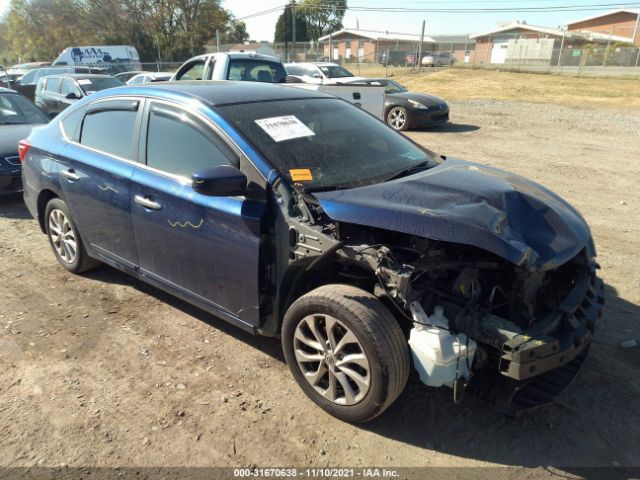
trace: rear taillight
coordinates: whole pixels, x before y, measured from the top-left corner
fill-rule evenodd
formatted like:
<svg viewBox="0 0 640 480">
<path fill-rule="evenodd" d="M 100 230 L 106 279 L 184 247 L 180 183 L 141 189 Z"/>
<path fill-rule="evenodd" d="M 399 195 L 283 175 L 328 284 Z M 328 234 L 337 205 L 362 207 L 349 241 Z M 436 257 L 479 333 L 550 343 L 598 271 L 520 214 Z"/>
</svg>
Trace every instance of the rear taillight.
<svg viewBox="0 0 640 480">
<path fill-rule="evenodd" d="M 19 157 L 21 162 L 24 163 L 29 150 L 31 146 L 31 144 L 25 139 L 22 140 L 18 142 L 18 151 Z"/>
</svg>

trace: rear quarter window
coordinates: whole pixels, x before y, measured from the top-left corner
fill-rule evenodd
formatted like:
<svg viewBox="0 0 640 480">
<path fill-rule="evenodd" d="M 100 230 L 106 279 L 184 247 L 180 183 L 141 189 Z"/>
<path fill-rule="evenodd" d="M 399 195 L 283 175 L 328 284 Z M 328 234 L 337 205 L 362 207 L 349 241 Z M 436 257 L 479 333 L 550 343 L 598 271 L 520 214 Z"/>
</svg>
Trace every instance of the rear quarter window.
<svg viewBox="0 0 640 480">
<path fill-rule="evenodd" d="M 76 142 L 80 142 L 80 126 L 86 110 L 86 106 L 75 110 L 66 115 L 61 121 L 61 127 L 64 133 L 68 139 Z"/>
</svg>

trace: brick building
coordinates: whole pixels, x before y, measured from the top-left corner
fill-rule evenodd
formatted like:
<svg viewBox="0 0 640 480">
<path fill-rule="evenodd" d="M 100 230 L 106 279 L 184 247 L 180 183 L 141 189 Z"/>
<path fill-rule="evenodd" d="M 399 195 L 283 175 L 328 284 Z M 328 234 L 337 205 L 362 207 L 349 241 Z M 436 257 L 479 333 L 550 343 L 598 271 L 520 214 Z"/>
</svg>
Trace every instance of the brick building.
<svg viewBox="0 0 640 480">
<path fill-rule="evenodd" d="M 558 57 L 562 54 L 562 65 L 576 65 L 580 63 L 586 50 L 585 46 L 590 46 L 589 53 L 595 63 L 597 58 L 602 58 L 609 45 L 617 43 L 631 43 L 631 38 L 609 33 L 579 29 L 570 30 L 529 25 L 523 22 L 510 22 L 501 25 L 490 31 L 470 36 L 476 43 L 475 50 L 470 58 L 471 63 L 482 64 L 505 64 L 550 65 L 558 63 Z"/>
<path fill-rule="evenodd" d="M 420 34 L 411 34 L 375 31 L 356 29 L 344 29 L 319 38 L 318 42 L 322 46 L 323 56 L 331 61 L 362 62 L 377 62 L 384 63 L 387 52 L 389 55 L 389 63 L 400 64 L 410 63 L 410 57 L 415 59 L 420 39 Z M 423 51 L 433 50 L 433 46 L 436 42 L 430 37 L 424 37 Z"/>
<path fill-rule="evenodd" d="M 628 42 L 640 46 L 640 9 L 619 9 L 603 14 L 595 15 L 577 20 L 566 24 L 567 31 L 585 31 L 626 38 Z"/>
</svg>

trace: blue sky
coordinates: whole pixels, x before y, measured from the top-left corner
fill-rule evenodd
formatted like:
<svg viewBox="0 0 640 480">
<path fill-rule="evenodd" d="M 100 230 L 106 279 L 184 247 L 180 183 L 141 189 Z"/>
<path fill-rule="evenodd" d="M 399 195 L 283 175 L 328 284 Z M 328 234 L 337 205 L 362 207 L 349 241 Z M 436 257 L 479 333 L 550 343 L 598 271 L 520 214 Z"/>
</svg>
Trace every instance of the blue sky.
<svg viewBox="0 0 640 480">
<path fill-rule="evenodd" d="M 358 22 L 361 29 L 384 30 L 396 32 L 419 33 L 422 21 L 426 21 L 426 35 L 469 33 L 476 33 L 491 29 L 500 21 L 523 20 L 530 24 L 555 27 L 572 20 L 608 11 L 610 7 L 606 7 L 601 10 L 582 12 L 550 12 L 546 13 L 534 12 L 466 13 L 389 13 L 348 11 L 343 22 L 347 28 L 355 28 Z M 495 0 L 491 1 L 475 0 L 347 0 L 349 6 L 375 7 L 386 6 L 414 8 L 511 8 L 557 6 L 574 6 L 579 7 L 584 5 L 614 3 L 615 0 L 586 0 L 581 1 L 571 0 Z M 222 6 L 230 11 L 237 17 L 241 17 L 282 5 L 289 0 L 260 0 L 256 1 L 238 0 L 222 0 Z M 281 11 L 244 20 L 252 40 L 272 40 L 276 21 Z M 0 12 L 4 12 L 10 0 L 0 0 Z M 636 7 L 640 7 L 639 0 Z"/>
</svg>

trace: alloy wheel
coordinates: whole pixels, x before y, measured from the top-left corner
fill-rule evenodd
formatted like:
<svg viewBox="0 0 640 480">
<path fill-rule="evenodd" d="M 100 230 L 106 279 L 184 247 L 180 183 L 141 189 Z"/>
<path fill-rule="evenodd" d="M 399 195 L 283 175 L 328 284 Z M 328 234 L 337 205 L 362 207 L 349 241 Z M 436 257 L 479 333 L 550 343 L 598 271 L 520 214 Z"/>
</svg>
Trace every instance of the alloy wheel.
<svg viewBox="0 0 640 480">
<path fill-rule="evenodd" d="M 395 129 L 399 130 L 403 128 L 407 120 L 405 111 L 401 108 L 395 107 L 389 113 L 388 122 L 390 126 Z"/>
<path fill-rule="evenodd" d="M 363 347 L 353 332 L 337 319 L 331 316 L 323 314 L 314 314 L 303 318 L 296 327 L 293 343 L 295 357 L 299 368 L 310 385 L 327 400 L 340 405 L 353 405 L 361 401 L 366 395 L 370 387 L 370 365 Z"/>
<path fill-rule="evenodd" d="M 75 261 L 77 254 L 77 246 L 76 235 L 70 222 L 62 210 L 56 208 L 52 210 L 49 215 L 49 233 L 54 248 L 58 256 L 66 263 L 70 264 Z"/>
</svg>

